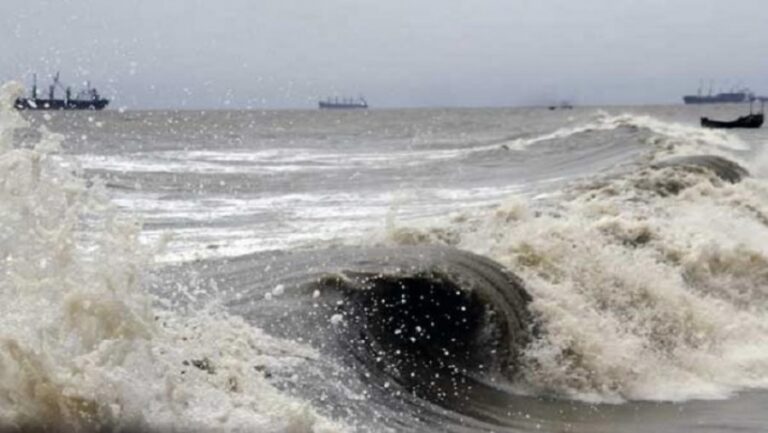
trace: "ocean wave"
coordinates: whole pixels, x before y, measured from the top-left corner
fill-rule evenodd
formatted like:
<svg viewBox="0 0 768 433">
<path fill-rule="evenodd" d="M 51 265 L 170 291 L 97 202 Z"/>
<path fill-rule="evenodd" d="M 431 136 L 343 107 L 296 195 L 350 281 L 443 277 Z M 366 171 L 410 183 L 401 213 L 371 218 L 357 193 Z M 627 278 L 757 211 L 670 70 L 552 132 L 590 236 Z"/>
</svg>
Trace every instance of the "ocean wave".
<svg viewBox="0 0 768 433">
<path fill-rule="evenodd" d="M 313 358 L 314 350 L 296 343 L 276 339 L 219 309 L 195 310 L 149 294 L 145 288 L 151 265 L 152 249 L 137 242 L 140 224 L 115 212 L 98 181 L 92 184 L 72 174 L 69 168 L 48 155 L 56 150 L 62 137 L 42 131 L 42 139 L 31 149 L 15 148 L 13 130 L 27 125 L 11 106 L 21 87 L 9 83 L 0 89 L 0 275 L 0 295 L 3 299 L 0 316 L 0 429 L 39 431 L 182 430 L 229 431 L 236 428 L 263 431 L 344 431 L 344 427 L 319 415 L 307 402 L 282 394 L 255 367 L 270 363 L 286 366 L 297 360 Z"/>
<path fill-rule="evenodd" d="M 663 158 L 630 171 L 584 180 L 547 199 L 534 201 L 521 197 L 491 209 L 464 213 L 447 226 L 426 229 L 400 227 L 390 232 L 390 241 L 440 243 L 449 238 L 452 245 L 491 257 L 523 277 L 533 299 L 529 307 L 541 330 L 525 351 L 518 391 L 613 403 L 628 400 L 685 400 L 697 398 L 724 398 L 739 390 L 768 387 L 768 352 L 762 342 L 768 337 L 764 273 L 759 268 L 768 255 L 765 248 L 768 232 L 765 216 L 766 184 L 762 179 L 749 177 L 746 168 L 719 155 L 690 156 L 685 148 L 683 157 Z"/>
<path fill-rule="evenodd" d="M 526 306 L 530 299 L 522 281 L 513 274 L 487 258 L 448 248 L 401 247 L 387 250 L 361 250 L 356 253 L 357 259 L 345 265 L 341 271 L 325 274 L 307 285 L 313 290 L 341 292 L 344 302 L 335 307 L 344 346 L 364 366 L 388 377 L 411 391 L 420 391 L 433 395 L 438 394 L 429 387 L 435 375 L 451 376 L 494 373 L 513 377 L 518 367 L 519 354 L 529 337 L 531 325 Z"/>
<path fill-rule="evenodd" d="M 393 429 L 436 420 L 432 428 L 478 425 L 492 431 L 495 416 L 511 411 L 492 406 L 515 394 L 605 402 L 721 398 L 746 389 L 768 387 L 766 264 L 768 260 L 768 188 L 756 167 L 730 155 L 746 145 L 729 134 L 663 122 L 646 116 L 600 114 L 586 123 L 535 136 L 436 152 L 435 161 L 487 154 L 490 158 L 541 145 L 580 147 L 571 137 L 621 148 L 614 131 L 641 144 L 644 154 L 618 169 L 590 174 L 545 197 L 514 196 L 497 206 L 487 204 L 424 223 L 389 221 L 385 247 L 369 226 L 356 247 L 322 248 L 242 254 L 255 249 L 248 234 L 228 227 L 212 234 L 211 251 L 230 241 L 234 257 L 188 261 L 154 269 L 158 251 L 140 242 L 141 224 L 117 212 L 100 182 L 85 182 L 62 157 L 52 158 L 61 137 L 45 132 L 33 149 L 13 148 L 13 129 L 25 126 L 15 111 L 0 108 L 0 270 L 3 301 L 0 337 L 0 425 L 76 430 L 137 429 L 299 431 L 345 431 L 352 424 L 365 431 L 369 420 Z M 467 202 L 473 193 L 496 200 L 492 192 L 467 188 L 435 190 L 449 201 Z M 201 152 L 201 163 L 227 165 L 231 157 Z M 588 147 L 585 158 L 592 161 L 605 155 Z M 352 227 L 338 222 L 333 231 L 353 233 Z M 6 106 L 18 89 L 4 87 Z M 317 236 L 324 221 L 305 230 Z"/>
<path fill-rule="evenodd" d="M 292 369 L 287 377 L 269 365 L 263 370 L 276 386 L 349 414 L 346 420 L 362 430 L 386 429 L 404 422 L 416 431 L 423 422 L 422 417 L 443 417 L 446 410 L 457 414 L 466 413 L 466 393 L 483 380 L 514 382 L 519 375 L 523 350 L 537 330 L 527 308 L 530 298 L 521 279 L 497 263 L 484 257 L 452 248 L 435 246 L 397 246 L 393 247 L 344 247 L 275 253 L 259 253 L 240 257 L 209 260 L 205 264 L 181 263 L 165 270 L 166 281 L 178 281 L 191 274 L 202 283 L 203 291 L 214 297 L 225 296 L 222 301 L 230 310 L 279 339 L 305 342 L 321 354 L 311 365 Z"/>
<path fill-rule="evenodd" d="M 644 130 L 650 131 L 658 138 L 663 139 L 663 147 L 669 148 L 680 147 L 695 149 L 718 147 L 735 150 L 743 150 L 748 149 L 748 145 L 736 136 L 725 132 L 709 129 L 704 129 L 694 126 L 662 121 L 651 116 L 626 113 L 618 115 L 612 115 L 599 110 L 589 121 L 566 127 L 561 128 L 551 132 L 535 136 L 516 139 L 503 144 L 505 148 L 520 150 L 542 142 L 557 141 L 562 142 L 571 137 L 584 134 L 597 134 L 620 129 L 627 129 L 631 131 Z M 654 141 L 657 145 L 662 143 Z"/>
</svg>

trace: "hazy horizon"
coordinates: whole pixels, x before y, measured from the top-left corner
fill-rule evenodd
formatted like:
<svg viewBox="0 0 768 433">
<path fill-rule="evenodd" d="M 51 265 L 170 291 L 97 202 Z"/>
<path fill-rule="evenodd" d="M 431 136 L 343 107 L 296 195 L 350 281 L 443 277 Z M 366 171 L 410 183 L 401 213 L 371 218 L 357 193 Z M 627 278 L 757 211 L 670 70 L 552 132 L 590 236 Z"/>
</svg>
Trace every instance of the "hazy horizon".
<svg viewBox="0 0 768 433">
<path fill-rule="evenodd" d="M 112 108 L 143 109 L 314 108 L 319 97 L 365 95 L 373 108 L 549 105 L 566 100 L 579 105 L 679 104 L 681 95 L 695 93 L 703 79 L 705 92 L 712 81 L 715 91 L 745 85 L 760 94 L 768 94 L 768 60 L 758 56 L 768 32 L 763 24 L 768 16 L 758 0 L 743 0 L 725 4 L 687 0 L 675 2 L 618 0 L 609 4 L 595 0 L 569 2 L 564 0 L 524 1 L 485 0 L 471 3 L 354 1 L 332 0 L 323 3 L 297 0 L 274 3 L 233 0 L 215 2 L 173 0 L 108 3 L 96 0 L 5 0 L 0 7 L 0 34 L 7 43 L 0 64 L 0 80 L 21 80 L 29 87 L 33 73 L 37 73 L 39 87 L 47 86 L 51 74 L 61 70 L 62 82 L 78 87 L 88 79 L 113 101 Z"/>
</svg>

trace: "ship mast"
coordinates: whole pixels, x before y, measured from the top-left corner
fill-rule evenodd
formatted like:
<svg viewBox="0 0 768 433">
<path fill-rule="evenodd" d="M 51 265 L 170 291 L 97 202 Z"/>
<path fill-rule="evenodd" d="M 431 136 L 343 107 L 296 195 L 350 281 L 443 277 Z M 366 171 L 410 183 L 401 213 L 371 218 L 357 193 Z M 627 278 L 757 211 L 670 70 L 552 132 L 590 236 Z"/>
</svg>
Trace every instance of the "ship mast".
<svg viewBox="0 0 768 433">
<path fill-rule="evenodd" d="M 49 87 L 49 100 L 54 100 L 55 92 L 55 88 L 57 83 L 59 79 L 59 72 L 57 72 L 57 74 L 53 77 L 53 81 L 51 85 Z"/>
</svg>

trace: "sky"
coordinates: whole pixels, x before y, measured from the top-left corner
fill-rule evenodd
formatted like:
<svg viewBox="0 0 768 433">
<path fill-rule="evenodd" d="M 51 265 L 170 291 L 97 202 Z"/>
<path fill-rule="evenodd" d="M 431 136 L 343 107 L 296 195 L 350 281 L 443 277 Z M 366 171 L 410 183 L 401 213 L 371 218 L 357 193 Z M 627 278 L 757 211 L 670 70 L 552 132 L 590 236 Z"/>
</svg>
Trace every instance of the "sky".
<svg viewBox="0 0 768 433">
<path fill-rule="evenodd" d="M 760 94 L 768 94 L 768 2 L 761 0 L 391 0 L 0 0 L 0 81 L 20 80 L 29 86 L 34 72 L 44 86 L 53 72 L 61 71 L 62 81 L 77 87 L 89 80 L 113 101 L 113 108 L 314 108 L 318 99 L 328 96 L 365 96 L 372 107 L 488 106 L 548 105 L 565 100 L 582 105 L 679 103 L 683 94 L 696 92 L 702 82 L 716 91 L 744 84 Z"/>
</svg>

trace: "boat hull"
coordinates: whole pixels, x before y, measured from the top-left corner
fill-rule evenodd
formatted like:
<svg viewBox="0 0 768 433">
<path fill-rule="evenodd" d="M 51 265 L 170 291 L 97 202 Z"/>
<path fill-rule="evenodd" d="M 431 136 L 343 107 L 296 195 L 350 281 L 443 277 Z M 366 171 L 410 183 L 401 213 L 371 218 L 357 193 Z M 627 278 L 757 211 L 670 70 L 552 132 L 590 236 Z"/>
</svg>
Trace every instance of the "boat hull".
<svg viewBox="0 0 768 433">
<path fill-rule="evenodd" d="M 15 102 L 14 107 L 20 110 L 103 110 L 109 104 L 109 100 L 105 99 L 97 99 L 89 100 L 75 99 L 71 100 L 57 99 L 23 98 L 18 98 Z"/>
<path fill-rule="evenodd" d="M 700 104 L 710 104 L 733 103 L 742 103 L 750 101 L 751 97 L 750 93 L 737 92 L 733 93 L 722 93 L 715 95 L 708 96 L 692 95 L 683 96 L 683 100 L 685 104 L 693 105 Z"/>
<path fill-rule="evenodd" d="M 701 117 L 701 126 L 709 128 L 731 129 L 734 128 L 760 128 L 764 121 L 764 116 L 761 114 L 753 114 L 741 117 L 733 121 L 723 121 L 713 120 L 706 117 Z"/>
<path fill-rule="evenodd" d="M 318 105 L 320 109 L 368 109 L 368 104 L 356 103 L 349 104 L 341 103 L 337 103 L 319 102 Z"/>
</svg>

